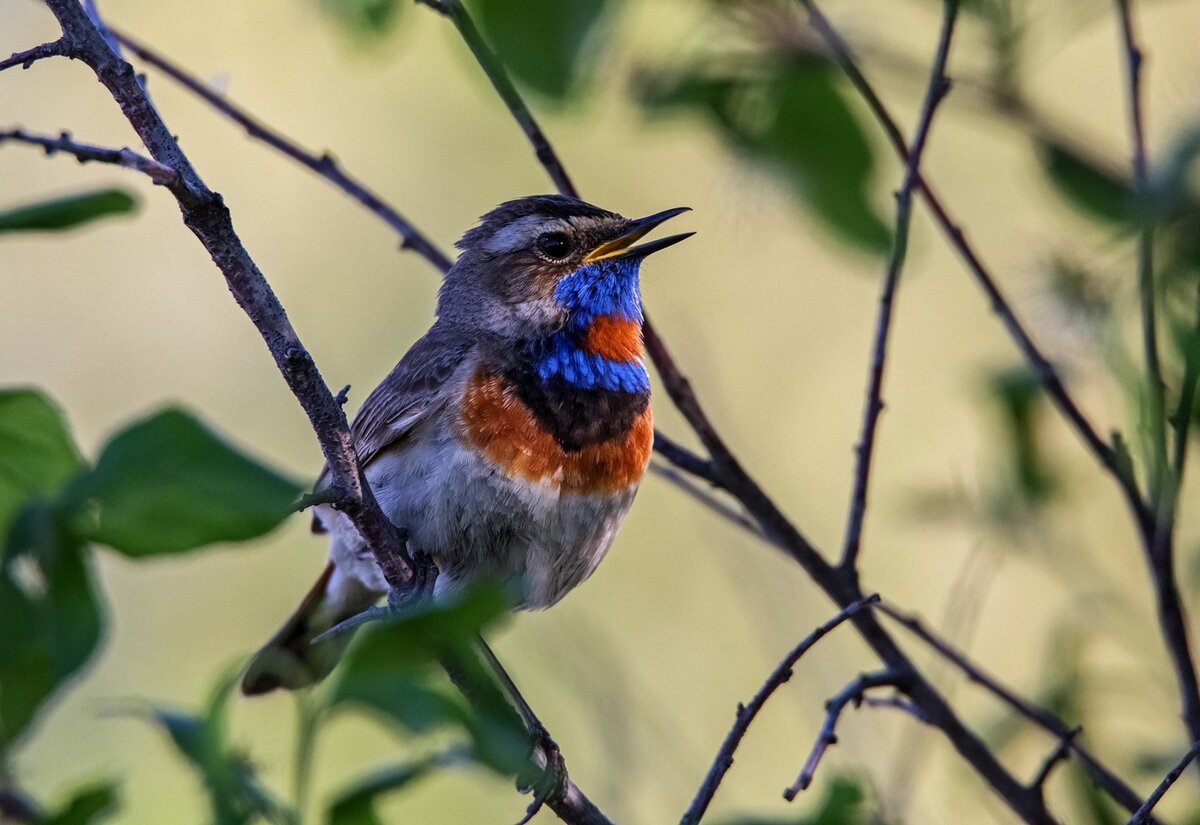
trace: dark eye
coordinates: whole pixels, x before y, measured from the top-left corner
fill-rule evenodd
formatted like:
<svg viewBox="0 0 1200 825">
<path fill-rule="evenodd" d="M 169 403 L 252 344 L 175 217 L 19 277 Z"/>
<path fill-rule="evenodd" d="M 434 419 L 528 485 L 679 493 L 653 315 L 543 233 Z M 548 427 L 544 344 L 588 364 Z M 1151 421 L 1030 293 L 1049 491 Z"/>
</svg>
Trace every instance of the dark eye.
<svg viewBox="0 0 1200 825">
<path fill-rule="evenodd" d="M 564 259 L 571 253 L 571 239 L 563 232 L 552 232 L 540 236 L 537 241 L 537 250 L 549 258 L 559 260 Z"/>
</svg>

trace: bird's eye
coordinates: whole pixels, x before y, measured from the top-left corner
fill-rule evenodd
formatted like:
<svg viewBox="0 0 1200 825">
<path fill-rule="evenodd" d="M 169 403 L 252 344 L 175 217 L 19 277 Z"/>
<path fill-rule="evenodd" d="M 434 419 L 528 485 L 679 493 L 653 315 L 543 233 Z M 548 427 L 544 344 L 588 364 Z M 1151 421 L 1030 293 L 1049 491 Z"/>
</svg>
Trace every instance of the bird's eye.
<svg viewBox="0 0 1200 825">
<path fill-rule="evenodd" d="M 551 232 L 540 236 L 537 241 L 537 250 L 549 258 L 557 260 L 565 259 L 571 253 L 571 239 L 563 232 Z"/>
</svg>

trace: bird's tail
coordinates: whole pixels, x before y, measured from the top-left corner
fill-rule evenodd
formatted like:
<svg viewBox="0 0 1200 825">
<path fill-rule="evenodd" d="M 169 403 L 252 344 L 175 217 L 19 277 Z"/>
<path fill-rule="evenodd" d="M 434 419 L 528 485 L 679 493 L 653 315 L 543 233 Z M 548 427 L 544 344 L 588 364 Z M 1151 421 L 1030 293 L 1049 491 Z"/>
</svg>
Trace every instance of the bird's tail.
<svg viewBox="0 0 1200 825">
<path fill-rule="evenodd" d="M 353 635 L 351 631 L 313 644 L 313 639 L 343 621 L 365 610 L 377 601 L 379 594 L 363 585 L 357 578 L 341 574 L 332 559 L 293 614 L 274 636 L 252 657 L 242 681 L 241 690 L 247 696 L 263 694 L 279 688 L 294 690 L 319 682 L 333 670 Z"/>
</svg>

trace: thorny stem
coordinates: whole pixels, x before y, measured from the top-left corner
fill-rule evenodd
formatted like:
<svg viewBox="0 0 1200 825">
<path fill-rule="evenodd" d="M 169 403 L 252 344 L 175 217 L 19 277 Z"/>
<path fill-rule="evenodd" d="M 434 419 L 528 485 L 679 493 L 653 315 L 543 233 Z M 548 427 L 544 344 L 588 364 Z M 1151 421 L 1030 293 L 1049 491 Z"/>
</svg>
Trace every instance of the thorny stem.
<svg viewBox="0 0 1200 825">
<path fill-rule="evenodd" d="M 920 160 L 926 144 L 936 109 L 951 87 L 946 70 L 958 7 L 956 0 L 947 0 L 936 53 L 912 146 L 908 154 L 903 182 L 897 196 L 896 228 L 892 251 L 880 295 L 875 337 L 871 357 L 860 438 L 856 446 L 856 462 L 853 488 L 840 564 L 841 570 L 852 573 L 856 570 L 866 512 L 870 472 L 879 417 L 883 409 L 882 386 L 895 295 L 906 257 L 911 221 L 913 194 L 919 176 Z"/>
<path fill-rule="evenodd" d="M 1196 741 L 1192 746 L 1168 773 L 1141 806 L 1140 805 L 1126 825 L 1143 825 L 1149 821 L 1153 809 L 1165 794 L 1187 768 L 1193 760 L 1200 756 L 1200 741 Z"/>
<path fill-rule="evenodd" d="M 33 134 L 20 129 L 0 130 L 0 144 L 9 141 L 41 147 L 49 157 L 60 152 L 74 156 L 80 163 L 97 162 L 122 166 L 145 174 L 157 185 L 171 186 L 179 184 L 179 175 L 174 169 L 127 148 L 116 149 L 78 142 L 65 132 L 56 137 Z"/>
<path fill-rule="evenodd" d="M 725 775 L 733 766 L 735 752 L 749 728 L 769 698 L 792 677 L 795 665 L 804 654 L 829 633 L 857 612 L 878 602 L 880 597 L 873 595 L 853 603 L 813 631 L 791 650 L 770 674 L 759 689 L 747 704 L 738 706 L 734 723 L 727 735 L 693 801 L 680 820 L 680 825 L 695 825 L 700 822 Z"/>
</svg>

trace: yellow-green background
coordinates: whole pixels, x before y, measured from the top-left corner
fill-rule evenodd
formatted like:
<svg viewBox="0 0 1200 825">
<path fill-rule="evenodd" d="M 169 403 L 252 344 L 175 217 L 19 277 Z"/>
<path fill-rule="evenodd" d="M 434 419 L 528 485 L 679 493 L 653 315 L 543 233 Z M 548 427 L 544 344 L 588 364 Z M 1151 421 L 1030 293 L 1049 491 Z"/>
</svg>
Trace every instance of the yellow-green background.
<svg viewBox="0 0 1200 825">
<path fill-rule="evenodd" d="M 647 265 L 643 290 L 653 316 L 730 445 L 809 536 L 828 552 L 841 541 L 881 262 L 840 248 L 777 183 L 732 157 L 690 119 L 647 123 L 627 100 L 630 69 L 674 55 L 707 5 L 627 2 L 602 84 L 583 106 L 539 113 L 585 198 L 632 216 L 686 203 L 696 210 L 678 223 L 698 236 Z M 1122 769 L 1143 749 L 1180 753 L 1185 746 L 1170 669 L 1158 643 L 1143 565 L 1121 499 L 1071 433 L 1053 416 L 1045 447 L 1070 489 L 1044 531 L 1006 543 L 969 521 L 922 522 L 912 508 L 922 490 L 957 489 L 973 500 L 994 473 L 999 430 L 984 401 L 983 370 L 1017 363 L 1013 348 L 961 264 L 920 211 L 901 291 L 864 550 L 865 584 L 938 623 L 971 558 L 995 574 L 970 600 L 980 611 L 971 653 L 1022 690 L 1039 687 L 1052 626 L 1070 612 L 1095 634 L 1087 650 L 1091 742 Z M 651 477 L 600 572 L 551 612 L 518 616 L 499 633 L 496 646 L 565 751 L 573 777 L 618 822 L 672 822 L 687 804 L 734 715 L 785 650 L 832 610 L 796 566 Z M 63 236 L 8 236 L 0 245 L 0 384 L 38 384 L 59 400 L 88 453 L 125 421 L 165 403 L 184 402 L 249 451 L 302 478 L 321 464 L 313 435 L 258 338 L 168 196 L 130 173 L 6 145 L 0 151 L 0 208 L 89 186 L 123 185 L 140 191 L 141 212 Z M 106 0 L 107 18 L 159 48 L 310 148 L 328 148 L 445 248 L 483 212 L 503 199 L 550 189 L 528 146 L 447 23 L 424 8 L 407 8 L 397 34 L 371 50 L 343 35 L 311 4 L 296 0 L 191 3 Z M 102 653 L 18 755 L 18 779 L 40 798 L 52 799 L 80 777 L 115 776 L 124 781 L 122 823 L 197 823 L 206 817 L 201 788 L 159 732 L 111 711 L 133 697 L 197 706 L 218 674 L 241 660 L 274 629 L 321 567 L 324 548 L 298 516 L 264 542 L 139 564 L 101 552 L 98 565 L 111 619 Z M 377 220 L 316 177 L 260 145 L 153 71 L 148 89 L 206 182 L 225 196 L 240 233 L 332 387 L 350 383 L 352 410 L 430 322 L 438 276 Z M 950 98 L 936 126 L 924 165 L 1048 353 L 1069 364 L 1070 383 L 1101 431 L 1127 420 L 1101 360 L 1049 292 L 1044 275 L 1051 252 L 1069 248 L 1109 274 L 1112 293 L 1127 305 L 1134 295 L 1130 244 L 1083 222 L 1047 189 L 1021 132 Z M 1072 0 L 1041 11 L 1029 77 L 1035 98 L 1093 148 L 1119 159 L 1128 153 L 1118 36 L 1105 3 Z M 714 805 L 714 816 L 739 811 L 787 814 L 779 791 L 793 780 L 817 732 L 823 699 L 873 661 L 846 631 L 813 651 L 750 733 Z M 849 713 L 821 773 L 862 769 L 886 789 L 898 766 L 926 747 L 909 823 L 1013 822 L 940 738 L 887 709 Z M 0 123 L 117 146 L 136 139 L 86 67 L 56 59 L 0 75 Z M 1200 3 L 1139 3 L 1152 152 L 1200 114 Z M 471 771 L 444 773 L 388 805 L 389 821 L 499 823 L 517 820 L 525 803 L 505 782 Z M 848 34 L 927 61 L 936 33 L 936 3 L 830 2 L 829 11 Z M 411 752 L 408 744 L 359 719 L 337 722 L 319 744 L 316 800 L 368 768 Z M 234 703 L 235 734 L 277 789 L 288 788 L 293 707 L 285 695 Z M 0 0 L 0 53 L 54 38 L 54 20 L 36 1 Z M 921 81 L 867 61 L 904 123 L 912 125 Z M 869 126 L 881 159 L 874 189 L 887 219 L 901 170 Z M 976 724 L 997 718 L 994 702 L 950 678 L 957 706 Z M 1029 777 L 1052 742 L 1035 736 L 1005 757 L 1016 774 Z M 1087 595 L 1093 572 L 1131 600 L 1132 618 Z M 965 27 L 951 69 L 981 66 L 982 40 Z M 677 415 L 660 399 L 656 417 L 667 434 L 691 442 Z M 1184 784 L 1162 807 L 1184 812 L 1198 797 Z M 1198 530 L 1193 507 L 1180 546 L 1194 555 Z M 1187 599 L 1199 591 L 1183 563 Z"/>
</svg>

